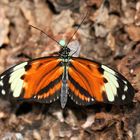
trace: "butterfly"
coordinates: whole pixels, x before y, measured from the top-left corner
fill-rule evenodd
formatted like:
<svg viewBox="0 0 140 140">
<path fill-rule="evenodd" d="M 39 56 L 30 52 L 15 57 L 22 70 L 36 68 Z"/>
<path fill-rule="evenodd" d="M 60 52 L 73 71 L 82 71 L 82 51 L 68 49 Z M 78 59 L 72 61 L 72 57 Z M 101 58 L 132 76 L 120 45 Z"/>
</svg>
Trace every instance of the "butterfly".
<svg viewBox="0 0 140 140">
<path fill-rule="evenodd" d="M 121 75 L 121 74 L 106 66 L 92 60 L 87 59 L 73 56 L 76 53 L 71 53 L 70 48 L 65 43 L 62 39 L 60 45 L 61 44 L 62 48 L 57 56 L 52 56 L 39 58 L 27 61 L 28 62 L 23 62 L 12 67 L 7 70 L 0 75 L 0 92 L 1 96 L 6 97 L 13 98 L 18 100 L 29 101 L 35 101 L 43 103 L 51 103 L 57 100 L 60 100 L 61 107 L 64 108 L 66 105 L 69 97 L 73 102 L 79 105 L 89 105 L 100 102 L 101 103 L 106 103 L 119 105 L 126 104 L 132 102 L 134 95 L 134 89 L 127 79 Z"/>
</svg>

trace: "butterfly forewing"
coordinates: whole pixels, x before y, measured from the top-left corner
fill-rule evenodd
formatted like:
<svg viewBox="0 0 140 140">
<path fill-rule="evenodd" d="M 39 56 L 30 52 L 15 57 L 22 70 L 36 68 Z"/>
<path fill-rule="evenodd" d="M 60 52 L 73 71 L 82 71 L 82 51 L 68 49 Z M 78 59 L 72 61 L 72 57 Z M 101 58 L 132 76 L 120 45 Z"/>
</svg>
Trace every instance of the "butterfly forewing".
<svg viewBox="0 0 140 140">
<path fill-rule="evenodd" d="M 13 67 L 3 73 L 0 77 L 0 91 L 3 97 L 4 96 L 8 96 L 20 99 L 27 100 L 34 100 L 36 101 L 49 103 L 59 98 L 60 94 L 59 95 L 62 84 L 61 80 L 62 76 L 63 70 L 62 66 L 61 61 L 58 57 L 45 57 L 47 58 L 42 58 L 33 60 L 28 62 L 24 62 Z"/>
<path fill-rule="evenodd" d="M 70 62 L 68 73 L 69 78 L 68 82 L 69 88 L 69 94 L 72 100 L 74 100 L 77 104 L 81 104 L 85 105 L 92 104 L 95 102 L 100 102 L 118 104 L 123 104 L 131 102 L 133 98 L 134 94 L 134 90 L 130 83 L 120 74 L 115 71 L 104 65 L 102 65 L 96 62 L 81 58 L 73 58 Z"/>
</svg>

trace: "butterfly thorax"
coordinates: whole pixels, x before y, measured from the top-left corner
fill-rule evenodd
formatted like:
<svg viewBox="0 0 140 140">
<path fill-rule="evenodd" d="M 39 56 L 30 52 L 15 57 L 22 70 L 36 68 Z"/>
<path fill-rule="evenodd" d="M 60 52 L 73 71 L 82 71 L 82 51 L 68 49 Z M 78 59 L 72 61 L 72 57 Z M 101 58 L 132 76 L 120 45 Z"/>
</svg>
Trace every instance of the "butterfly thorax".
<svg viewBox="0 0 140 140">
<path fill-rule="evenodd" d="M 70 50 L 67 46 L 66 47 L 62 47 L 60 51 L 59 52 L 60 56 L 63 58 L 67 58 L 69 56 Z"/>
</svg>

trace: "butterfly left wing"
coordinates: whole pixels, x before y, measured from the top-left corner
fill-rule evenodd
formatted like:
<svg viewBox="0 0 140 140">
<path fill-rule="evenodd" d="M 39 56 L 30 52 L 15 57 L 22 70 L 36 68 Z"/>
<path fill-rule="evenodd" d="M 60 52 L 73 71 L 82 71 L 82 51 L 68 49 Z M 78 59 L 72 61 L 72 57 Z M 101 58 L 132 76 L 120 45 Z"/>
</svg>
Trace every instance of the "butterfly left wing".
<svg viewBox="0 0 140 140">
<path fill-rule="evenodd" d="M 68 72 L 68 76 L 69 78 L 68 82 L 69 90 L 69 96 L 70 96 L 72 100 L 78 104 L 87 105 L 92 104 L 96 102 L 110 103 L 119 105 L 124 104 L 131 102 L 134 96 L 134 90 L 130 83 L 125 79 L 122 75 L 106 66 L 90 60 L 81 58 L 75 58 L 73 57 L 70 61 Z"/>
<path fill-rule="evenodd" d="M 58 99 L 60 95 L 59 94 L 61 87 L 61 83 L 62 85 L 61 79 L 63 71 L 63 69 L 61 65 L 61 60 L 57 57 L 44 57 L 46 58 L 41 58 L 29 61 L 30 62 L 24 62 L 17 65 L 9 69 L 2 74 L 1 73 L 0 80 L 0 92 L 1 96 L 6 97 L 17 99 L 26 100 L 33 100 L 35 101 L 49 103 Z"/>
</svg>

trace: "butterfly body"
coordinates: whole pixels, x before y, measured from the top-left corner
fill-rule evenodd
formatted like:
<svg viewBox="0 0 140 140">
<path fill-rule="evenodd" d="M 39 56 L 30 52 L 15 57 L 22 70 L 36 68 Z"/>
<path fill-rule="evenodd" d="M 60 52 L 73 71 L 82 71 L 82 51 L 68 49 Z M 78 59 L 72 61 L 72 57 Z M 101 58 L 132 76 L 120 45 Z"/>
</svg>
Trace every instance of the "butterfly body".
<svg viewBox="0 0 140 140">
<path fill-rule="evenodd" d="M 68 96 L 68 82 L 67 84 L 68 79 L 68 75 L 67 70 L 69 63 L 70 56 L 69 55 L 70 49 L 67 47 L 65 47 L 61 49 L 60 52 L 61 52 L 60 55 L 62 59 L 63 72 L 62 79 L 62 85 L 60 95 L 60 99 L 61 107 L 64 108 L 67 102 Z"/>
<path fill-rule="evenodd" d="M 55 101 L 59 98 L 61 106 L 63 109 L 66 105 L 68 98 L 71 98 L 76 104 L 83 105 L 88 105 L 93 104 L 97 102 L 106 103 L 116 104 L 120 105 L 132 102 L 134 95 L 134 90 L 130 83 L 125 79 L 122 75 L 108 67 L 97 62 L 83 58 L 77 57 L 73 57 L 70 53 L 70 49 L 64 45 L 61 49 L 58 56 L 45 57 L 31 60 L 30 61 L 21 63 L 9 69 L 3 73 L 0 77 L 0 90 L 1 96 L 13 98 L 19 100 L 24 100 L 35 101 L 43 103 L 50 103 Z"/>
</svg>

